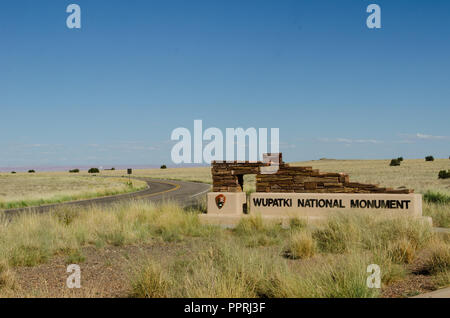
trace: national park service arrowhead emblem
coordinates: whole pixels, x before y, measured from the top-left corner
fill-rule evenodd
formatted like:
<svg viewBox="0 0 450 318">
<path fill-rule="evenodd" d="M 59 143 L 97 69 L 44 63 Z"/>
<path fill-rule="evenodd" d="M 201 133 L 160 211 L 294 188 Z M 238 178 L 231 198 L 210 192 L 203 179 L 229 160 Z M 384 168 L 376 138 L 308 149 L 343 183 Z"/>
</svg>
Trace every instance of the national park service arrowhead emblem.
<svg viewBox="0 0 450 318">
<path fill-rule="evenodd" d="M 217 207 L 220 209 L 223 207 L 226 201 L 226 197 L 222 194 L 221 194 L 217 196 L 216 197 L 215 199 Z"/>
</svg>

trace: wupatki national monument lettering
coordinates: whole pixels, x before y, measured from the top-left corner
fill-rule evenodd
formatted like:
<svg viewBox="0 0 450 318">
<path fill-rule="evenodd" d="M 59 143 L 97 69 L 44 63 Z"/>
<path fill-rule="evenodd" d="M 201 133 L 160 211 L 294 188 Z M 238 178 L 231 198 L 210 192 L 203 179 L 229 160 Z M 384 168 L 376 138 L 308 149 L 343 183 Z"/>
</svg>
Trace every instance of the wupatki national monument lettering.
<svg viewBox="0 0 450 318">
<path fill-rule="evenodd" d="M 411 202 L 411 200 L 357 200 L 351 199 L 349 208 L 356 208 L 395 209 L 408 209 Z M 348 208 L 343 203 L 343 199 L 297 199 L 297 207 L 336 208 Z M 296 207 L 293 204 L 293 199 L 286 199 L 278 198 L 280 199 L 268 198 L 253 198 L 253 205 L 257 206 L 280 207 Z"/>
<path fill-rule="evenodd" d="M 394 212 L 401 213 L 415 217 L 422 217 L 422 200 L 420 195 L 409 189 L 395 189 L 372 184 L 352 182 L 347 174 L 339 173 L 321 172 L 311 167 L 290 166 L 282 161 L 282 154 L 265 154 L 263 162 L 216 161 L 212 162 L 213 191 L 207 194 L 208 208 L 208 213 L 201 217 L 207 223 L 234 224 L 247 214 L 253 215 L 260 214 L 263 218 L 278 219 L 285 219 L 293 217 L 305 217 L 312 220 L 325 217 L 334 211 L 345 210 L 355 210 L 380 212 Z M 250 194 L 248 201 L 244 189 L 244 177 L 247 173 L 256 175 L 256 192 Z M 273 173 L 267 173 L 269 167 L 275 165 L 266 159 L 275 157 L 277 166 Z"/>
</svg>

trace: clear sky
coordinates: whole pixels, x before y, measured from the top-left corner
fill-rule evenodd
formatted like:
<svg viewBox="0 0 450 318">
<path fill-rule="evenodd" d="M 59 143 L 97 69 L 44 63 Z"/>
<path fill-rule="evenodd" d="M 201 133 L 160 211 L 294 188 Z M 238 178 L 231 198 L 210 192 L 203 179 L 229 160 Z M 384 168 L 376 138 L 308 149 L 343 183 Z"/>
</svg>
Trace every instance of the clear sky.
<svg viewBox="0 0 450 318">
<path fill-rule="evenodd" d="M 295 0 L 269 1 L 251 0 L 163 0 L 94 0 L 9 0 L 0 2 L 0 166 L 170 164 L 170 133 L 177 127 L 193 128 L 194 119 L 202 119 L 204 127 L 280 128 L 281 150 L 286 161 L 326 158 L 422 158 L 426 155 L 447 158 L 450 154 L 450 1 L 376 0 L 305 1 Z M 71 30 L 66 27 L 66 8 L 71 2 L 80 5 L 82 12 L 82 30 Z M 366 8 L 371 2 L 381 6 L 382 29 L 368 29 Z"/>
</svg>

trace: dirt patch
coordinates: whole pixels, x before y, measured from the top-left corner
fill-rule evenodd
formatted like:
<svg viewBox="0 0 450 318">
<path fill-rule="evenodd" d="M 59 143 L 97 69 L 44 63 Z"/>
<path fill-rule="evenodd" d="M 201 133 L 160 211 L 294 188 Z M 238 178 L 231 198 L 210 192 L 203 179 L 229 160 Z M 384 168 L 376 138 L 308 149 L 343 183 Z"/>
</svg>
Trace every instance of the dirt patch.
<svg viewBox="0 0 450 318">
<path fill-rule="evenodd" d="M 425 293 L 436 290 L 436 287 L 432 277 L 427 271 L 425 267 L 425 263 L 431 252 L 429 249 L 422 249 L 416 256 L 413 263 L 412 263 L 407 266 L 407 270 L 411 273 L 403 280 L 394 283 L 382 289 L 382 297 L 386 298 L 399 297 L 410 297 Z"/>
<path fill-rule="evenodd" d="M 185 250 L 189 248 L 185 243 L 167 243 L 159 242 L 155 244 L 135 246 L 113 247 L 109 246 L 100 249 L 92 247 L 83 248 L 82 254 L 86 260 L 79 263 L 81 270 L 81 289 L 69 289 L 65 283 L 70 273 L 66 272 L 68 261 L 68 256 L 56 256 L 48 263 L 33 267 L 20 267 L 14 269 L 18 287 L 13 297 L 51 297 L 55 298 L 66 297 L 99 297 L 106 298 L 127 297 L 130 293 L 130 278 L 133 272 L 134 265 L 147 258 L 159 259 L 181 250 Z"/>
<path fill-rule="evenodd" d="M 432 280 L 432 277 L 424 275 L 416 275 L 412 274 L 405 279 L 401 281 L 396 282 L 382 289 L 382 298 L 388 298 L 409 297 L 414 296 L 436 290 L 435 286 Z"/>
</svg>

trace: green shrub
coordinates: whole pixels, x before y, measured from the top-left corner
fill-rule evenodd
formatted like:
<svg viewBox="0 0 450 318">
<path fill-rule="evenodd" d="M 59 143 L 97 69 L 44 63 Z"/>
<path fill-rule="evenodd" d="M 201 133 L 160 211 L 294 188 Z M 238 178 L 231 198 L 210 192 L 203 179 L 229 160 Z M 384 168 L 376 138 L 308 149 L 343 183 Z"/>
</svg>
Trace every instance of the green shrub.
<svg viewBox="0 0 450 318">
<path fill-rule="evenodd" d="M 78 249 L 76 250 L 72 250 L 69 254 L 66 259 L 66 264 L 77 264 L 84 263 L 86 259 L 86 258 L 83 253 L 79 250 Z"/>
<path fill-rule="evenodd" d="M 400 162 L 404 160 L 403 157 L 401 157 L 397 158 L 398 162 L 399 160 Z"/>
<path fill-rule="evenodd" d="M 78 173 L 81 171 L 78 169 L 73 169 L 68 171 L 70 172 L 68 173 Z"/>
<path fill-rule="evenodd" d="M 16 174 L 16 172 L 14 171 L 12 171 L 11 174 Z"/>
<path fill-rule="evenodd" d="M 447 195 L 442 193 L 437 192 L 427 191 L 423 196 L 424 200 L 427 202 L 445 204 L 450 203 L 450 196 Z"/>
<path fill-rule="evenodd" d="M 425 159 L 427 161 L 434 161 L 434 157 L 432 156 L 426 156 Z"/>
<path fill-rule="evenodd" d="M 99 173 L 100 172 L 98 168 L 90 168 L 88 171 L 88 173 Z"/>
<path fill-rule="evenodd" d="M 400 161 L 397 159 L 392 159 L 390 163 L 390 166 L 400 166 Z"/>
<path fill-rule="evenodd" d="M 296 218 L 291 218 L 289 221 L 290 229 L 293 230 L 302 229 L 307 227 L 307 223 L 304 219 Z"/>
<path fill-rule="evenodd" d="M 450 178 L 450 170 L 446 171 L 445 170 L 441 170 L 438 175 L 438 178 L 441 179 L 445 179 Z"/>
<path fill-rule="evenodd" d="M 35 173 L 35 170 L 28 170 L 28 173 Z"/>
<path fill-rule="evenodd" d="M 163 165 L 159 168 L 163 169 L 167 169 L 167 166 L 165 165 Z"/>
</svg>

